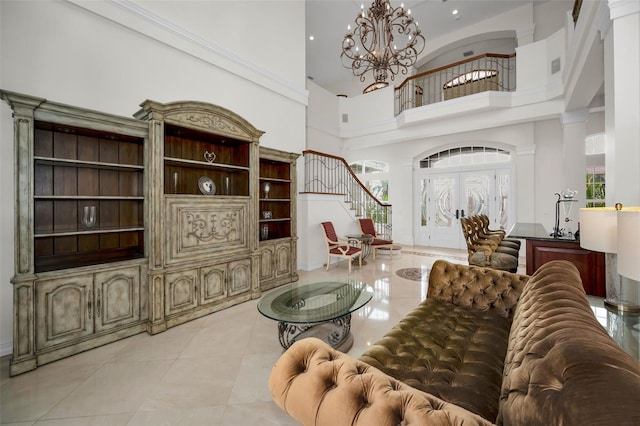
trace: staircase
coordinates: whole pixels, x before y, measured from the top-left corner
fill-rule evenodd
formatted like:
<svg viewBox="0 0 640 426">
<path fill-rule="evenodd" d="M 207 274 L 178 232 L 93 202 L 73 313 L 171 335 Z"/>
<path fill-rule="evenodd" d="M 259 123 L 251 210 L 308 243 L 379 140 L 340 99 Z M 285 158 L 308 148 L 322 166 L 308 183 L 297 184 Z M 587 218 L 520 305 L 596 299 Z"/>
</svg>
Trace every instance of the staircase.
<svg viewBox="0 0 640 426">
<path fill-rule="evenodd" d="M 374 222 L 377 234 L 383 235 L 385 239 L 392 239 L 392 208 L 391 204 L 382 203 L 366 188 L 353 172 L 344 158 L 312 150 L 303 151 L 305 166 L 304 193 L 344 195 L 344 201 L 354 213 L 356 218 L 371 218 Z"/>
</svg>

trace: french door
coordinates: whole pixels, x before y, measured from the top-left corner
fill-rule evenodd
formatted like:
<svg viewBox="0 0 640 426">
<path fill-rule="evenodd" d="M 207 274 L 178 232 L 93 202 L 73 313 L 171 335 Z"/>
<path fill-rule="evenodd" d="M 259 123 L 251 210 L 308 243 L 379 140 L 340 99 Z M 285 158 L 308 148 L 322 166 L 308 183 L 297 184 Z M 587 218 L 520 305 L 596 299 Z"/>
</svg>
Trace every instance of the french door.
<svg viewBox="0 0 640 426">
<path fill-rule="evenodd" d="M 511 182 L 509 169 L 491 169 L 450 173 L 435 173 L 419 176 L 417 188 L 420 193 L 417 198 L 419 206 L 418 223 L 415 231 L 414 240 L 417 245 L 423 245 L 461 249 L 466 247 L 461 229 L 460 218 L 486 213 L 494 227 L 506 228 L 509 219 Z"/>
</svg>

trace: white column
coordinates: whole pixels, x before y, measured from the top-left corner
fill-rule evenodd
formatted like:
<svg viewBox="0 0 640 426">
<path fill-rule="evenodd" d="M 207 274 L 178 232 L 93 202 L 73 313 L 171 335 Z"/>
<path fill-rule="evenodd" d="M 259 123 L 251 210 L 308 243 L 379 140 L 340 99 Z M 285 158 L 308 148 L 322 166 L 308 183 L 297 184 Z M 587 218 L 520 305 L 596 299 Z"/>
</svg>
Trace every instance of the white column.
<svg viewBox="0 0 640 426">
<path fill-rule="evenodd" d="M 640 206 L 640 33 L 640 0 L 609 0 L 610 17 L 612 21 L 612 34 L 608 35 L 605 44 L 605 59 L 612 60 L 614 65 L 605 64 L 605 89 L 613 89 L 612 96 L 606 91 L 607 102 L 605 123 L 607 136 L 607 167 L 606 171 L 607 181 L 607 202 L 619 202 L 626 206 Z M 632 305 L 640 305 L 640 283 L 621 276 L 618 295 L 622 301 Z"/>
<path fill-rule="evenodd" d="M 562 114 L 563 138 L 563 158 L 564 186 L 559 188 L 562 193 L 565 189 L 578 190 L 577 195 L 573 198 L 579 201 L 575 203 L 571 203 L 571 210 L 569 216 L 570 222 L 565 222 L 564 210 L 570 208 L 569 204 L 560 208 L 560 218 L 559 229 L 564 228 L 566 233 L 576 231 L 578 225 L 579 207 L 584 205 L 585 195 L 585 182 L 586 166 L 585 143 L 586 134 L 587 110 L 578 110 Z"/>
<path fill-rule="evenodd" d="M 517 213 L 516 222 L 525 223 L 531 223 L 536 222 L 535 215 L 535 145 L 529 145 L 525 146 L 518 146 L 516 149 L 516 188 L 516 207 Z"/>
<path fill-rule="evenodd" d="M 607 170 L 607 175 L 611 172 L 615 174 L 615 186 L 611 189 L 607 184 L 607 192 L 613 189 L 615 202 L 620 202 L 626 206 L 640 206 L 640 51 L 640 2 L 636 0 L 609 0 L 610 15 L 613 22 L 613 61 L 614 103 L 615 165 L 614 170 Z"/>
</svg>

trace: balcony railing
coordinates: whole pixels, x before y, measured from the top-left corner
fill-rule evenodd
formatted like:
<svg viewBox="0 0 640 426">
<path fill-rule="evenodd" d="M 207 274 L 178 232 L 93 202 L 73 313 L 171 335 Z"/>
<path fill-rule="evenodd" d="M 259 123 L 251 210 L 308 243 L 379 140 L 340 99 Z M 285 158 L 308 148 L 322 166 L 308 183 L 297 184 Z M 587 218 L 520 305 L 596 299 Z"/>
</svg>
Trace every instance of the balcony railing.
<svg viewBox="0 0 640 426">
<path fill-rule="evenodd" d="M 400 86 L 395 89 L 395 115 L 399 114 L 405 110 L 489 90 L 498 91 L 514 91 L 516 84 L 516 66 L 515 53 L 510 55 L 486 53 L 458 62 L 421 73 L 407 78 Z"/>
<path fill-rule="evenodd" d="M 311 150 L 303 151 L 305 161 L 305 174 L 304 193 L 313 193 L 344 195 L 346 203 L 350 205 L 356 217 L 366 217 L 372 219 L 377 233 L 388 239 L 392 239 L 392 212 L 391 205 L 380 201 L 363 185 L 343 158 Z"/>
</svg>

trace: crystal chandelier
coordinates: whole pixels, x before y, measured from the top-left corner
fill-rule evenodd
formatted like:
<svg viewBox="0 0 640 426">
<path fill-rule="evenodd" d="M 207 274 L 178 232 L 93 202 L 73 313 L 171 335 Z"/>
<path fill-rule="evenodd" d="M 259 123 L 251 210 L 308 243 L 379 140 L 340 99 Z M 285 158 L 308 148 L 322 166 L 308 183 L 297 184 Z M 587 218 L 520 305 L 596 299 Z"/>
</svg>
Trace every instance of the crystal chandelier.
<svg viewBox="0 0 640 426">
<path fill-rule="evenodd" d="M 394 8 L 390 5 L 390 0 L 375 0 L 366 12 L 362 4 L 361 10 L 355 19 L 355 27 L 352 33 L 350 25 L 342 43 L 341 59 L 344 66 L 352 69 L 354 76 L 360 77 L 360 81 L 364 82 L 366 78 L 365 74 L 372 71 L 375 82 L 364 89 L 363 94 L 388 86 L 387 77 L 394 81 L 395 75 L 401 73 L 405 76 L 408 72 L 408 68 L 414 65 L 419 54 L 423 51 L 425 44 L 425 39 L 412 16 L 410 8 L 405 11 L 403 3 L 400 7 Z"/>
</svg>

